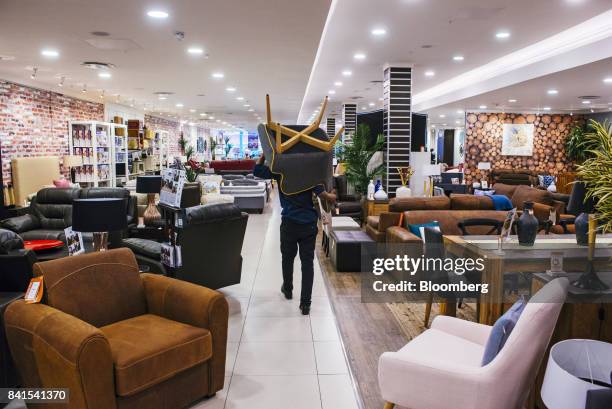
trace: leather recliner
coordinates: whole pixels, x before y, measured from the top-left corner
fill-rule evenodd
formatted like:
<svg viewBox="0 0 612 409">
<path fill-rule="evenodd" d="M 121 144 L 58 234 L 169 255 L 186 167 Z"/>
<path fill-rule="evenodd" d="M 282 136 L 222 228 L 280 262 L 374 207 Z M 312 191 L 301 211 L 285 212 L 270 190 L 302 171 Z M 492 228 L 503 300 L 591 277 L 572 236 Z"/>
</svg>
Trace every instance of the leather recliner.
<svg viewBox="0 0 612 409">
<path fill-rule="evenodd" d="M 241 252 L 249 214 L 240 211 L 238 207 L 229 203 L 219 203 L 191 207 L 184 210 L 183 227 L 178 229 L 177 243 L 181 246 L 182 265 L 172 270 L 175 278 L 215 289 L 239 283 L 241 276 L 242 259 Z M 150 240 L 133 238 L 123 239 L 123 245 L 133 250 L 140 264 L 149 266 L 152 272 L 167 274 L 167 268 L 161 262 L 161 244 Z"/>
<path fill-rule="evenodd" d="M 74 199 L 103 198 L 126 198 L 126 210 L 128 226 L 136 224 L 137 220 L 136 198 L 130 195 L 128 190 L 121 188 L 93 188 L 80 189 L 76 188 L 45 188 L 40 190 L 33 199 L 26 215 L 15 217 L 0 221 L 0 227 L 16 232 L 25 240 L 39 240 L 44 239 L 65 240 L 64 229 L 72 225 L 72 203 Z"/>
<path fill-rule="evenodd" d="M 362 220 L 363 206 L 361 202 L 361 198 L 359 194 L 348 194 L 348 183 L 346 175 L 340 175 L 338 176 L 334 176 L 334 186 L 337 197 L 337 201 L 336 205 L 338 210 L 338 216 L 353 217 L 351 218 Z"/>
<path fill-rule="evenodd" d="M 59 406 L 71 409 L 117 409 L 140 408 L 157 409 L 182 408 L 204 397 L 211 396 L 223 388 L 224 382 L 228 324 L 228 303 L 222 294 L 213 290 L 158 275 L 140 274 L 133 253 L 127 248 L 70 257 L 34 264 L 34 274 L 44 276 L 45 294 L 42 303 L 26 304 L 23 299 L 11 303 L 4 313 L 6 333 L 12 355 L 20 372 L 24 387 L 65 387 L 70 389 L 69 404 Z"/>
<path fill-rule="evenodd" d="M 0 292 L 25 292 L 32 277 L 32 273 L 33 265 L 37 260 L 36 254 L 31 250 L 23 249 L 24 245 L 23 241 L 19 235 L 9 230 L 0 229 Z"/>
</svg>

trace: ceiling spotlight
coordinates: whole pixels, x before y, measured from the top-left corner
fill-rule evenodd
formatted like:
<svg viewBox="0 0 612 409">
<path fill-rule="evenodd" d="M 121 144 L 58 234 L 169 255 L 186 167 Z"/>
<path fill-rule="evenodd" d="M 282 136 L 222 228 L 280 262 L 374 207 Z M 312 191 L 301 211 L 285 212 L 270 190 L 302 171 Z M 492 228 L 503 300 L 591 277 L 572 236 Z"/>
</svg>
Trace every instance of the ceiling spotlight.
<svg viewBox="0 0 612 409">
<path fill-rule="evenodd" d="M 194 113 L 197 111 L 194 109 L 190 109 L 189 111 L 190 113 Z"/>
<path fill-rule="evenodd" d="M 59 83 L 58 84 L 59 87 L 63 87 L 65 81 L 65 77 L 63 76 L 62 76 Z"/>
<path fill-rule="evenodd" d="M 30 76 L 31 79 L 35 79 L 37 75 L 38 68 L 36 67 L 35 66 L 32 70 L 32 74 Z"/>
<path fill-rule="evenodd" d="M 41 55 L 45 57 L 52 58 L 56 58 L 59 56 L 59 52 L 57 50 L 49 49 L 45 49 L 41 51 Z"/>
<path fill-rule="evenodd" d="M 343 83 L 339 81 L 335 81 L 337 82 L 334 82 L 334 86 L 339 87 L 340 87 L 344 84 Z"/>
<path fill-rule="evenodd" d="M 548 95 L 556 95 L 558 94 L 558 90 L 554 89 L 549 89 L 547 92 Z"/>
<path fill-rule="evenodd" d="M 254 112 L 254 109 L 250 108 L 252 109 L 248 109 L 248 112 Z"/>
<path fill-rule="evenodd" d="M 158 99 L 161 100 L 167 100 L 167 96 L 163 95 L 159 95 Z"/>
<path fill-rule="evenodd" d="M 457 110 L 456 113 L 462 115 L 460 114 L 464 114 L 464 111 L 462 110 Z"/>
<path fill-rule="evenodd" d="M 329 90 L 328 93 L 329 94 L 331 94 L 332 95 L 336 93 L 336 91 L 332 89 L 333 90 Z"/>
<path fill-rule="evenodd" d="M 355 53 L 354 55 L 354 59 L 359 60 L 365 60 L 366 56 L 364 53 L 362 53 L 358 52 L 360 53 Z"/>
<path fill-rule="evenodd" d="M 445 114 L 440 114 L 439 117 L 441 118 L 445 118 Z"/>
<path fill-rule="evenodd" d="M 500 31 L 495 34 L 495 36 L 496 38 L 501 39 L 506 39 L 510 37 L 510 33 L 507 31 Z"/>
<path fill-rule="evenodd" d="M 485 105 L 481 105 L 480 104 L 479 109 L 487 109 L 487 106 Z"/>
<path fill-rule="evenodd" d="M 510 103 L 514 103 L 518 101 L 515 99 L 508 99 L 509 104 Z"/>
<path fill-rule="evenodd" d="M 431 77 L 435 76 L 435 72 L 431 70 L 427 70 L 429 71 L 425 71 L 424 75 L 427 77 Z"/>
<path fill-rule="evenodd" d="M 250 104 L 243 104 L 243 107 L 250 107 Z"/>
<path fill-rule="evenodd" d="M 212 77 L 216 79 L 220 79 L 224 78 L 224 74 L 221 72 L 214 72 L 212 75 Z"/>
<path fill-rule="evenodd" d="M 226 91 L 231 92 L 235 92 L 236 90 L 236 88 L 234 87 L 228 87 L 227 86 Z"/>
<path fill-rule="evenodd" d="M 87 92 L 87 88 L 86 84 L 84 84 L 82 89 L 81 91 L 82 93 L 86 93 Z"/>
<path fill-rule="evenodd" d="M 589 100 L 584 100 L 583 99 L 582 104 L 591 104 L 591 101 Z"/>
<path fill-rule="evenodd" d="M 215 117 L 214 116 L 210 116 L 209 119 L 214 120 L 215 120 Z"/>
<path fill-rule="evenodd" d="M 371 34 L 375 36 L 383 36 L 387 33 L 386 29 L 382 28 L 375 28 L 371 30 Z"/>
<path fill-rule="evenodd" d="M 101 93 L 99 96 L 102 100 L 103 99 L 105 95 L 105 91 L 103 89 Z"/>
<path fill-rule="evenodd" d="M 244 97 L 242 96 L 240 96 L 236 98 L 236 100 L 241 101 L 245 100 L 244 99 Z"/>
<path fill-rule="evenodd" d="M 206 116 L 206 113 L 200 113 L 199 115 L 203 117 Z"/>
<path fill-rule="evenodd" d="M 456 61 L 464 61 L 464 57 L 461 55 L 457 55 L 453 57 L 453 60 Z"/>
<path fill-rule="evenodd" d="M 159 10 L 152 10 L 147 12 L 147 15 L 152 18 L 160 19 L 164 19 L 168 17 L 169 15 L 167 12 Z"/>
<path fill-rule="evenodd" d="M 360 108 L 363 110 L 367 110 L 367 107 L 363 106 Z"/>
<path fill-rule="evenodd" d="M 111 78 L 111 74 L 108 72 L 101 72 L 97 75 L 101 78 L 106 79 Z"/>
<path fill-rule="evenodd" d="M 456 124 L 460 124 L 462 122 L 460 120 L 456 120 L 455 122 Z"/>
<path fill-rule="evenodd" d="M 550 111 L 551 109 L 552 108 L 547 106 L 542 108 L 544 109 L 542 110 L 546 111 Z"/>
<path fill-rule="evenodd" d="M 175 106 L 178 108 L 181 108 L 185 105 L 181 103 L 177 103 Z"/>
<path fill-rule="evenodd" d="M 352 71 L 348 70 L 344 70 L 343 72 L 342 70 L 342 75 L 346 77 L 348 77 L 352 76 Z"/>
<path fill-rule="evenodd" d="M 187 49 L 187 52 L 192 55 L 199 55 L 203 54 L 204 50 L 201 48 L 196 47 L 192 47 Z"/>
<path fill-rule="evenodd" d="M 608 84 L 612 84 L 612 77 L 606 77 L 608 78 L 604 78 L 603 81 L 604 83 Z"/>
</svg>

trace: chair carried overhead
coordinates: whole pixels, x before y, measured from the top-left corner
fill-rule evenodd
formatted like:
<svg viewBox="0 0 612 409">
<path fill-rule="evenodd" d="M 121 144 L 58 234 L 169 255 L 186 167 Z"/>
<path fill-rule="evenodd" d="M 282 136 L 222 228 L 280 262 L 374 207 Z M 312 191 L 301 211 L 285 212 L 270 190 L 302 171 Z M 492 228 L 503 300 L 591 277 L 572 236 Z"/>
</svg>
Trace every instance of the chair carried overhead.
<svg viewBox="0 0 612 409">
<path fill-rule="evenodd" d="M 270 107 L 270 97 L 266 94 L 267 122 L 259 125 L 258 130 L 260 141 L 267 165 L 273 173 L 281 176 L 279 186 L 283 193 L 289 195 L 296 194 L 312 188 L 317 185 L 322 185 L 329 191 L 332 187 L 333 183 L 332 179 L 333 175 L 332 164 L 334 145 L 344 130 L 343 126 L 331 140 L 326 132 L 319 128 L 328 100 L 326 96 L 315 122 L 307 126 L 297 125 L 283 125 L 273 122 Z"/>
</svg>

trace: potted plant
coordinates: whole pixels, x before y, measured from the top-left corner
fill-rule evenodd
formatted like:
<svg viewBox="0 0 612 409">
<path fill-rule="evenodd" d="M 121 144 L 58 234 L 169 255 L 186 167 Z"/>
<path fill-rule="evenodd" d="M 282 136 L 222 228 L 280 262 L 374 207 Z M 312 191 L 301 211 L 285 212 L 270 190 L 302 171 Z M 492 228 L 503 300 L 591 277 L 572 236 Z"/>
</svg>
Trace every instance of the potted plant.
<svg viewBox="0 0 612 409">
<path fill-rule="evenodd" d="M 384 143 L 384 136 L 379 134 L 374 144 L 370 144 L 370 130 L 368 126 L 364 124 L 360 124 L 353 135 L 350 143 L 344 143 L 339 146 L 337 153 L 337 157 L 339 161 L 343 162 L 348 182 L 352 185 L 356 192 L 366 196 L 370 180 L 385 174 L 385 164 L 380 164 L 368 170 L 368 165 L 373 156 L 378 152 L 382 150 Z"/>
<path fill-rule="evenodd" d="M 211 154 L 211 160 L 215 160 L 216 158 L 216 151 L 215 153 L 218 144 L 215 138 L 211 136 L 209 140 L 210 143 L 209 143 Z"/>
<path fill-rule="evenodd" d="M 591 150 L 596 149 L 598 143 L 587 135 L 593 131 L 591 124 L 590 123 L 586 125 L 574 125 L 571 129 L 565 142 L 565 149 L 568 159 L 572 160 L 578 163 L 582 163 L 589 158 L 592 157 Z"/>
</svg>

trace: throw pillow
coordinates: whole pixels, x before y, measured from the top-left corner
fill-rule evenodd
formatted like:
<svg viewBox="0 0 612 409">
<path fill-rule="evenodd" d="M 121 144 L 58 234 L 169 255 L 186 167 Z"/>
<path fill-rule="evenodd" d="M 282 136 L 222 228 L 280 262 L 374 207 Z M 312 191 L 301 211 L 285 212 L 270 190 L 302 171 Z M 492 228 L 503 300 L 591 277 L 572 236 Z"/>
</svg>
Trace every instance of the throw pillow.
<svg viewBox="0 0 612 409">
<path fill-rule="evenodd" d="M 484 191 L 479 189 L 475 189 L 474 191 L 474 195 L 477 196 L 491 196 L 495 194 L 495 190 L 490 190 Z"/>
<path fill-rule="evenodd" d="M 538 175 L 539 183 L 539 185 L 545 188 L 548 188 L 554 180 L 554 176 L 548 175 Z"/>
<path fill-rule="evenodd" d="M 408 224 L 409 230 L 415 235 L 422 239 L 424 238 L 424 228 L 427 227 L 431 227 L 435 228 L 439 230 L 440 228 L 438 221 L 434 221 L 432 222 L 420 224 Z"/>
<path fill-rule="evenodd" d="M 511 308 L 496 321 L 491 331 L 485 347 L 482 362 L 482 366 L 489 364 L 497 355 L 502 349 L 519 319 L 526 305 L 525 299 L 519 299 Z"/>
<path fill-rule="evenodd" d="M 61 178 L 63 179 L 53 180 L 53 182 L 54 186 L 58 188 L 69 188 L 72 186 L 70 181 L 67 180 L 67 179 Z"/>
</svg>

